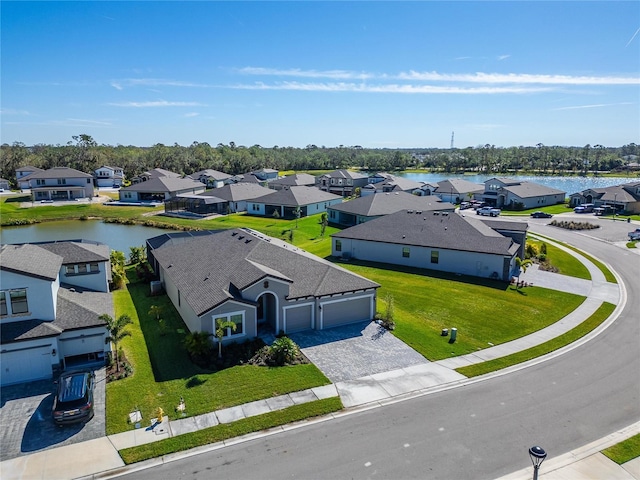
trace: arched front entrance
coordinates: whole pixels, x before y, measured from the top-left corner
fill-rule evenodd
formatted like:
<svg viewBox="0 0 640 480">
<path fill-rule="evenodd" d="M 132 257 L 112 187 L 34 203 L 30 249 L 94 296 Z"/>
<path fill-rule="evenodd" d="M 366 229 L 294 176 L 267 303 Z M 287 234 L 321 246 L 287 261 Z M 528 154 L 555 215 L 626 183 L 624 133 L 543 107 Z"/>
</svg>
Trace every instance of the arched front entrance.
<svg viewBox="0 0 640 480">
<path fill-rule="evenodd" d="M 257 313 L 258 330 L 268 330 L 277 333 L 278 324 L 277 305 L 277 299 L 274 294 L 267 292 L 261 295 L 257 300 L 258 304 Z"/>
</svg>

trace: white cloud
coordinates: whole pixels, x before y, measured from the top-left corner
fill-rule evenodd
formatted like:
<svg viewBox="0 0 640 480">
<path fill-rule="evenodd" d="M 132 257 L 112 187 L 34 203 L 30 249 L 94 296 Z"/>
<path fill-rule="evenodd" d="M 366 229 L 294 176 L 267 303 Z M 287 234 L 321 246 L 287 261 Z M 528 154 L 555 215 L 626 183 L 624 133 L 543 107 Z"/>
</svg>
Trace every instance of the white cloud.
<svg viewBox="0 0 640 480">
<path fill-rule="evenodd" d="M 333 83 L 319 83 L 285 82 L 269 84 L 259 82 L 252 84 L 237 84 L 229 88 L 252 90 L 284 90 L 326 92 L 346 92 L 379 93 L 425 94 L 520 94 L 535 93 L 554 90 L 549 87 L 526 87 L 520 86 L 498 87 L 490 87 L 486 86 L 469 88 L 454 86 L 415 85 L 405 84 L 372 84 L 337 82 Z"/>
<path fill-rule="evenodd" d="M 196 112 L 191 112 L 184 114 L 184 118 L 185 117 L 189 118 L 199 116 L 200 114 Z"/>
<path fill-rule="evenodd" d="M 149 78 L 127 78 L 129 79 L 112 80 L 111 85 L 120 90 L 125 87 L 146 86 L 157 87 L 161 86 L 178 87 L 183 87 L 210 88 L 210 85 L 187 81 L 169 79 Z"/>
<path fill-rule="evenodd" d="M 164 100 L 160 100 L 156 101 L 134 102 L 121 102 L 107 103 L 111 106 L 123 107 L 142 108 L 165 107 L 189 107 L 206 106 L 197 102 L 172 102 Z"/>
<path fill-rule="evenodd" d="M 501 55 L 497 57 L 498 61 L 501 61 L 506 59 L 512 56 L 508 54 L 506 55 Z"/>
<path fill-rule="evenodd" d="M 31 115 L 28 111 L 24 110 L 10 109 L 0 109 L 0 115 L 8 115 L 25 116 L 29 116 Z"/>
<path fill-rule="evenodd" d="M 632 105 L 635 103 L 629 102 L 620 102 L 622 103 L 603 104 L 599 104 L 583 105 L 575 106 L 561 107 L 553 109 L 554 111 L 569 110 L 583 109 L 598 108 L 623 105 Z"/>
<path fill-rule="evenodd" d="M 277 69 L 257 67 L 245 67 L 236 70 L 241 74 L 252 75 L 277 76 L 289 76 L 301 78 L 318 78 L 341 79 L 367 79 L 383 77 L 385 76 L 375 75 L 371 73 L 340 70 L 328 70 L 324 71 L 312 70 L 303 70 L 295 68 L 289 69 Z"/>
</svg>

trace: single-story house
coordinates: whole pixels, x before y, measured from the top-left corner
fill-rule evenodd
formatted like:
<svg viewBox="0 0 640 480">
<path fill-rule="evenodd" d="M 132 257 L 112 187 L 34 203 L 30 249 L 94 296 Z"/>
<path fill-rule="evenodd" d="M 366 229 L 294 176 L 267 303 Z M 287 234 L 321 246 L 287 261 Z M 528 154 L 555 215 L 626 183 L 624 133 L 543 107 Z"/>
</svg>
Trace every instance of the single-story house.
<svg viewBox="0 0 640 480">
<path fill-rule="evenodd" d="M 315 186 L 316 177 L 312 175 L 305 173 L 301 173 L 299 174 L 295 174 L 272 180 L 268 183 L 268 187 L 272 189 L 279 190 L 285 187 L 302 186 L 306 186 L 311 187 Z"/>
<path fill-rule="evenodd" d="M 338 195 L 345 197 L 354 195 L 356 188 L 360 187 L 360 190 L 368 184 L 368 176 L 360 173 L 343 169 L 339 169 L 316 177 L 316 187 L 323 191 Z"/>
<path fill-rule="evenodd" d="M 92 198 L 94 194 L 93 176 L 89 174 L 67 167 L 54 167 L 50 169 L 33 173 L 27 177 L 22 178 L 22 182 L 27 181 L 31 190 L 32 199 L 35 201 L 48 200 L 72 200 L 82 198 Z"/>
<path fill-rule="evenodd" d="M 273 191 L 263 197 L 256 198 L 247 203 L 247 213 L 252 215 L 267 216 L 277 216 L 280 218 L 287 218 L 291 219 L 296 217 L 296 209 L 299 209 L 300 217 L 308 216 L 324 212 L 326 212 L 328 207 L 342 202 L 344 198 L 318 189 L 314 187 L 299 186 L 295 186 Z"/>
<path fill-rule="evenodd" d="M 149 171 L 144 172 L 141 174 L 132 178 L 132 184 L 141 183 L 152 179 L 164 177 L 177 178 L 182 178 L 184 175 L 164 169 L 160 168 L 156 168 Z"/>
<path fill-rule="evenodd" d="M 424 212 L 404 210 L 345 229 L 332 235 L 332 256 L 399 265 L 509 281 L 517 270 L 516 257 L 522 258 L 528 225 L 522 222 L 500 222 L 494 226 L 492 222 L 446 212 Z"/>
<path fill-rule="evenodd" d="M 421 194 L 421 189 L 423 183 L 402 177 L 398 177 L 387 173 L 377 173 L 376 175 L 369 177 L 369 184 L 361 188 L 361 196 L 366 196 L 381 193 L 404 192 Z"/>
<path fill-rule="evenodd" d="M 10 184 L 9 180 L 2 178 L 0 178 L 0 189 L 6 190 L 10 190 Z"/>
<path fill-rule="evenodd" d="M 254 176 L 259 180 L 266 182 L 270 182 L 277 179 L 279 175 L 279 171 L 274 169 L 266 168 L 262 168 L 262 169 L 255 171 L 249 173 Z"/>
<path fill-rule="evenodd" d="M 169 234 L 149 239 L 147 245 L 150 261 L 156 268 L 161 284 L 190 331 L 214 332 L 217 320 L 230 320 L 236 324 L 237 330 L 227 329 L 223 342 L 238 340 L 242 341 L 256 337 L 259 330 L 266 329 L 276 333 L 290 333 L 312 329 L 320 329 L 373 319 L 376 312 L 376 293 L 378 284 L 284 242 L 248 229 L 234 229 L 177 236 Z"/>
<path fill-rule="evenodd" d="M 209 188 L 218 188 L 222 187 L 227 184 L 230 180 L 232 176 L 223 172 L 211 169 L 207 169 L 194 173 L 188 176 L 188 178 L 199 181 L 206 185 L 208 189 Z"/>
<path fill-rule="evenodd" d="M 266 187 L 268 181 L 261 180 L 257 177 L 251 173 L 246 173 L 244 174 L 240 174 L 232 176 L 228 183 L 248 183 L 255 184 Z"/>
<path fill-rule="evenodd" d="M 247 211 L 248 203 L 258 198 L 262 198 L 268 195 L 275 193 L 275 191 L 255 183 L 240 182 L 226 185 L 223 187 L 206 191 L 198 195 L 206 199 L 203 201 L 209 201 L 204 197 L 215 197 L 217 202 L 220 200 L 225 203 L 219 203 L 217 207 L 219 213 L 227 214 L 228 213 L 235 213 Z"/>
<path fill-rule="evenodd" d="M 443 201 L 458 204 L 464 201 L 468 201 L 484 191 L 485 186 L 461 179 L 449 179 L 438 182 L 434 190 L 433 185 L 425 183 L 421 188 L 422 195 L 434 195 L 438 197 Z"/>
<path fill-rule="evenodd" d="M 328 207 L 328 220 L 330 224 L 347 227 L 355 225 L 402 210 L 413 210 L 426 212 L 435 211 L 455 212 L 455 205 L 447 202 L 442 202 L 439 198 L 431 196 L 419 196 L 404 192 L 396 192 L 364 196 Z"/>
<path fill-rule="evenodd" d="M 16 169 L 16 177 L 18 188 L 23 189 L 29 189 L 30 185 L 27 177 L 34 173 L 43 171 L 45 170 L 28 165 L 27 166 L 23 166 Z"/>
<path fill-rule="evenodd" d="M 123 168 L 119 167 L 103 166 L 97 169 L 96 169 L 94 173 L 96 184 L 99 187 L 111 187 L 116 185 L 121 186 L 124 184 L 125 176 Z"/>
<path fill-rule="evenodd" d="M 505 208 L 517 210 L 536 208 L 564 203 L 566 192 L 560 190 L 535 183 L 526 181 L 521 181 L 508 178 L 496 178 L 485 181 L 484 193 L 475 196 L 489 205 L 499 208 Z"/>
<path fill-rule="evenodd" d="M 640 213 L 640 182 L 631 182 L 624 184 L 601 188 L 591 188 L 570 195 L 570 205 L 573 207 L 587 203 L 593 203 L 595 207 L 611 206 L 617 213 Z"/>
<path fill-rule="evenodd" d="M 83 241 L 69 241 L 52 243 L 9 245 L 0 245 L 0 362 L 2 366 L 0 374 L 0 386 L 50 378 L 59 370 L 95 361 L 104 363 L 105 356 L 110 350 L 110 346 L 106 341 L 108 334 L 105 322 L 99 318 L 103 314 L 114 315 L 112 296 L 108 290 L 108 280 L 110 273 L 109 246 Z"/>
<path fill-rule="evenodd" d="M 185 178 L 166 176 L 161 176 L 137 183 L 120 189 L 119 194 L 119 198 L 120 202 L 131 202 L 135 203 L 144 202 L 164 202 L 164 201 L 181 194 L 197 194 L 205 191 L 206 186 L 202 183 L 189 178 Z"/>
</svg>

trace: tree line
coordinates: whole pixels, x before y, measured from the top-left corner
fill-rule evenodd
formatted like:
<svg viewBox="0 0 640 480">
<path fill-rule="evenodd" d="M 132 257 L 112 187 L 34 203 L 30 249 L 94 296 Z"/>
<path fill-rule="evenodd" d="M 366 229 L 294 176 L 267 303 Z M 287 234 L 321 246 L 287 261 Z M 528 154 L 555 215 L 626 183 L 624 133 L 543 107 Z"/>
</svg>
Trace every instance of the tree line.
<svg viewBox="0 0 640 480">
<path fill-rule="evenodd" d="M 600 145 L 576 147 L 538 145 L 534 146 L 498 147 L 489 144 L 473 147 L 446 149 L 439 148 L 379 149 L 340 145 L 336 147 L 309 145 L 303 148 L 274 146 L 270 147 L 237 145 L 233 142 L 213 146 L 205 142 L 193 142 L 190 146 L 156 144 L 150 147 L 98 144 L 89 134 L 74 135 L 66 145 L 39 144 L 31 146 L 18 142 L 0 145 L 0 177 L 15 182 L 15 169 L 27 165 L 45 169 L 64 165 L 90 174 L 103 165 L 122 167 L 128 179 L 154 168 L 161 168 L 186 175 L 205 169 L 213 169 L 234 175 L 264 168 L 299 171 L 330 170 L 341 168 L 356 168 L 370 172 L 385 171 L 389 172 L 416 169 L 445 173 L 474 172 L 503 174 L 518 172 L 528 172 L 544 174 L 578 174 L 590 171 L 610 171 L 623 169 L 633 155 L 640 156 L 640 146 L 632 143 L 619 147 L 607 147 Z"/>
</svg>

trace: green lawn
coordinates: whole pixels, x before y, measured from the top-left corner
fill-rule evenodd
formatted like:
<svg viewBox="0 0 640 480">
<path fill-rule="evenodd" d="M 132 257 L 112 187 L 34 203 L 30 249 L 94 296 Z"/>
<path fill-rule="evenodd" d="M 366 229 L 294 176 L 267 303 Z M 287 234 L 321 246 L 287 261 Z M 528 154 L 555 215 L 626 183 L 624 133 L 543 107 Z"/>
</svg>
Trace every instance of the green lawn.
<svg viewBox="0 0 640 480">
<path fill-rule="evenodd" d="M 145 419 L 150 419 L 154 410 L 159 406 L 172 418 L 176 418 L 175 408 L 182 396 L 185 400 L 188 415 L 196 415 L 257 400 L 331 383 L 313 364 L 269 368 L 246 365 L 232 367 L 213 373 L 203 370 L 192 364 L 182 344 L 186 328 L 166 295 L 150 297 L 148 283 L 128 283 L 127 289 L 114 292 L 116 315 L 127 314 L 132 318 L 134 323 L 128 327 L 131 336 L 120 342 L 135 371 L 133 376 L 107 384 L 107 435 L 133 428 L 127 422 L 128 414 L 137 406 Z M 162 317 L 165 322 L 165 333 L 161 332 L 155 318 L 148 314 L 152 304 L 162 308 Z"/>
<path fill-rule="evenodd" d="M 564 252 L 559 248 L 542 240 L 536 240 L 532 238 L 527 238 L 527 244 L 532 244 L 538 246 L 538 251 L 543 242 L 546 244 L 547 252 L 547 257 L 552 266 L 557 269 L 557 273 L 582 279 L 591 280 L 591 276 L 588 269 L 577 259 L 573 256 Z"/>
<path fill-rule="evenodd" d="M 378 294 L 378 312 L 385 312 L 384 299 L 388 293 L 394 297 L 396 326 L 395 335 L 427 358 L 432 361 L 470 353 L 495 345 L 507 342 L 541 329 L 561 319 L 584 301 L 586 297 L 535 287 L 517 289 L 502 282 L 440 274 L 436 272 L 387 266 L 357 262 L 340 263 L 346 268 L 381 284 Z M 448 337 L 440 337 L 441 329 L 453 327 L 458 329 L 458 340 L 453 344 L 448 344 Z"/>
<path fill-rule="evenodd" d="M 640 456 L 640 433 L 624 441 L 602 451 L 603 454 L 618 464 L 622 464 Z"/>
</svg>

